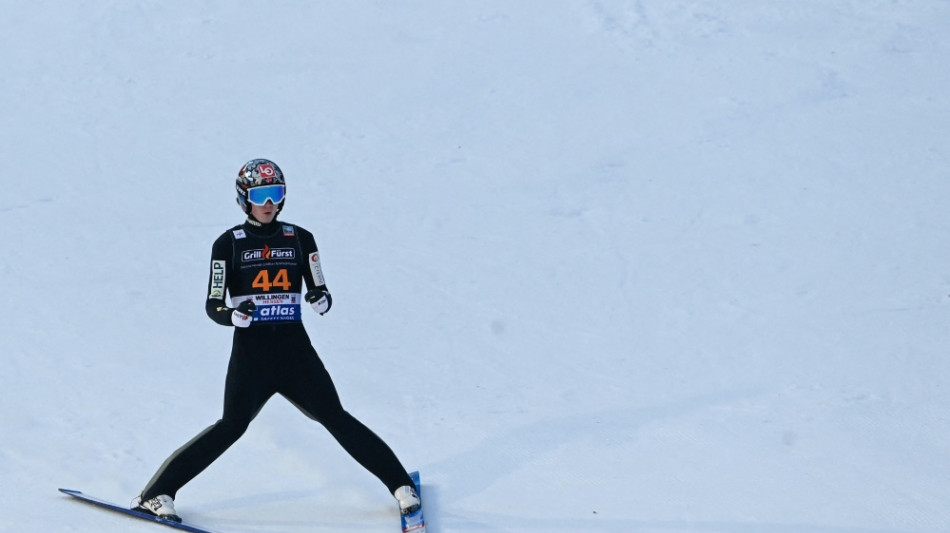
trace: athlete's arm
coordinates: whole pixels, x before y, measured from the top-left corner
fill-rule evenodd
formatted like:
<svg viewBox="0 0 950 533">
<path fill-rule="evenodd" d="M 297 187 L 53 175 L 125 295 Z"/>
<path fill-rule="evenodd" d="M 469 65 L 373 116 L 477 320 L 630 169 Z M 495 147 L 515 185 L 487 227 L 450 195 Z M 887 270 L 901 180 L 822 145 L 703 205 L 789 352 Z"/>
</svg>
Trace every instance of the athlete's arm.
<svg viewBox="0 0 950 533">
<path fill-rule="evenodd" d="M 213 245 L 210 266 L 206 306 L 206 314 L 215 322 L 224 326 L 232 326 L 232 314 L 234 310 L 226 305 L 225 300 L 228 280 L 227 273 L 231 266 L 229 262 L 233 260 L 233 243 L 229 232 L 219 237 Z"/>
<path fill-rule="evenodd" d="M 332 305 L 332 298 L 327 288 L 323 274 L 318 250 L 313 236 L 310 232 L 298 227 L 298 233 L 304 257 L 307 263 L 303 269 L 304 280 L 308 290 L 305 294 L 305 299 L 319 315 L 327 313 Z"/>
<path fill-rule="evenodd" d="M 329 292 L 324 278 L 320 261 L 320 255 L 313 235 L 308 231 L 298 226 L 297 232 L 306 265 L 302 268 L 305 284 L 308 291 L 318 291 Z"/>
</svg>

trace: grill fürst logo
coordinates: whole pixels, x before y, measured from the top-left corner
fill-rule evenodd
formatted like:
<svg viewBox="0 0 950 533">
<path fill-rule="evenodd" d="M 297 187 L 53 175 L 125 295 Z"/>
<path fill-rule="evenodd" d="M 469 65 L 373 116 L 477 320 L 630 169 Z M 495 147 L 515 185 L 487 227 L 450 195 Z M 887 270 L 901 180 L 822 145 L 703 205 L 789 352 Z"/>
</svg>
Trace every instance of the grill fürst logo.
<svg viewBox="0 0 950 533">
<path fill-rule="evenodd" d="M 264 249 L 259 249 L 247 250 L 242 253 L 242 261 L 246 262 L 264 260 L 291 259 L 295 259 L 295 252 L 294 248 L 271 248 L 266 245 Z"/>
</svg>

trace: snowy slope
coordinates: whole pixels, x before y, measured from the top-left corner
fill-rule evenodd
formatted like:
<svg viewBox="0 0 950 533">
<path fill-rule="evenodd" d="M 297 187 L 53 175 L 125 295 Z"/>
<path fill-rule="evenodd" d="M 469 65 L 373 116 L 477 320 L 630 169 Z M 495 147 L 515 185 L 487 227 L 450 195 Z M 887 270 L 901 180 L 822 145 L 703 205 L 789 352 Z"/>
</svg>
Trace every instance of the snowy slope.
<svg viewBox="0 0 950 533">
<path fill-rule="evenodd" d="M 233 201 L 233 175 L 251 157 L 272 157 L 289 177 L 289 200 L 282 217 L 313 230 L 321 248 L 335 309 L 305 322 L 349 410 L 386 439 L 407 466 L 422 470 L 430 532 L 503 531 L 926 533 L 950 530 L 950 410 L 948 213 L 950 137 L 950 3 L 941 0 L 785 1 L 620 0 L 409 2 L 40 2 L 5 0 L 0 38 L 0 159 L 6 162 L 2 275 L 7 304 L 1 324 L 0 531 L 154 531 L 154 526 L 80 507 L 55 491 L 64 485 L 124 503 L 137 493 L 168 454 L 218 418 L 231 333 L 207 320 L 202 307 L 212 239 L 242 218 Z M 179 493 L 178 508 L 187 518 L 222 532 L 396 531 L 394 501 L 317 426 L 275 397 L 233 449 Z"/>
</svg>

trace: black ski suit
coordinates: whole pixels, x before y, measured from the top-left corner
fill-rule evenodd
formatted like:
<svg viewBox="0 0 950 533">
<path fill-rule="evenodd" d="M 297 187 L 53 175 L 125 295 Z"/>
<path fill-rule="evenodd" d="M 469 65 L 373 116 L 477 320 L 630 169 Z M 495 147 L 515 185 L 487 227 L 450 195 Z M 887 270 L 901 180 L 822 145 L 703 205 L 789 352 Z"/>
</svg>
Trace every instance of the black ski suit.
<svg viewBox="0 0 950 533">
<path fill-rule="evenodd" d="M 271 396 L 278 392 L 301 410 L 304 414 L 322 424 L 353 458 L 382 481 L 391 493 L 402 485 L 412 485 L 411 479 L 391 449 L 373 432 L 343 409 L 333 382 L 316 352 L 301 322 L 302 279 L 308 289 L 326 289 L 313 234 L 298 226 L 277 221 L 262 225 L 249 217 L 247 222 L 226 231 L 213 244 L 206 310 L 210 318 L 221 325 L 232 326 L 231 317 L 233 309 L 225 304 L 225 293 L 230 295 L 233 307 L 250 298 L 257 304 L 251 325 L 246 328 L 235 328 L 231 355 L 226 378 L 222 418 L 176 451 L 162 465 L 142 492 L 143 501 L 165 493 L 174 499 L 178 490 L 205 469 L 243 434 L 251 421 Z"/>
</svg>

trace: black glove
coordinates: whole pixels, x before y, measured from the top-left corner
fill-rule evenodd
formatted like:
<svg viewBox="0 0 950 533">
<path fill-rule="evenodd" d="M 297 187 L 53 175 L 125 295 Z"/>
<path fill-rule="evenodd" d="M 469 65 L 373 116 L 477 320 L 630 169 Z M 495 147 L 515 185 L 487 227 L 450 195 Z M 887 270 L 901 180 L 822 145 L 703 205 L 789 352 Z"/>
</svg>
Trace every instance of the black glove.
<svg viewBox="0 0 950 533">
<path fill-rule="evenodd" d="M 305 295 L 305 299 L 310 303 L 312 307 L 318 314 L 323 315 L 328 312 L 332 304 L 332 299 L 330 293 L 325 289 L 315 289 L 308 291 Z"/>
<path fill-rule="evenodd" d="M 250 326 L 253 312 L 256 308 L 256 304 L 251 300 L 246 300 L 242 302 L 233 310 L 231 319 L 233 324 L 237 327 L 245 328 Z"/>
</svg>

